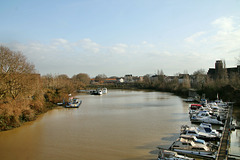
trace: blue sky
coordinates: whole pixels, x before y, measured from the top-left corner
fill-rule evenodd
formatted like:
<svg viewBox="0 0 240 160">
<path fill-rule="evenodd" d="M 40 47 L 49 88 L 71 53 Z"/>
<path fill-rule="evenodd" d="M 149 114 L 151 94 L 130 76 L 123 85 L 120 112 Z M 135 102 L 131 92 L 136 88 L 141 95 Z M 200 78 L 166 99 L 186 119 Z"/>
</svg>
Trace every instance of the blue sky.
<svg viewBox="0 0 240 160">
<path fill-rule="evenodd" d="M 157 70 L 162 70 L 167 75 L 186 72 L 190 74 L 199 69 L 209 70 L 207 68 L 213 67 L 216 60 L 221 59 L 225 60 L 228 67 L 233 67 L 237 65 L 237 59 L 240 55 L 240 0 L 234 0 L 129 0 L 48 0 L 13 0 L 9 1 L 1 1 L 0 10 L 0 17 L 1 21 L 0 30 L 0 44 L 8 47 L 13 50 L 20 51 L 35 65 L 37 71 L 43 75 L 48 73 L 55 74 L 66 74 L 70 77 L 75 74 L 82 73 L 86 73 L 93 77 L 99 74 L 105 74 L 108 76 L 123 76 L 126 74 L 131 74 L 141 76 L 147 74 L 152 74 L 157 73 Z"/>
</svg>

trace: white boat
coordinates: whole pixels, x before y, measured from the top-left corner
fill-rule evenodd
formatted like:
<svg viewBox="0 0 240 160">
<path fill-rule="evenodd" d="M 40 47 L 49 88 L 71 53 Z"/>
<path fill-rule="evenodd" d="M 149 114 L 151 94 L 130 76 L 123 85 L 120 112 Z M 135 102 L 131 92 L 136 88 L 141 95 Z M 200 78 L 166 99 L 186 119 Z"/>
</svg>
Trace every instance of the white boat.
<svg viewBox="0 0 240 160">
<path fill-rule="evenodd" d="M 218 106 L 226 108 L 228 107 L 228 103 L 224 102 L 221 100 L 218 99 L 214 101 L 216 102 Z"/>
<path fill-rule="evenodd" d="M 191 119 L 190 117 L 191 122 L 204 123 L 208 123 L 220 125 L 224 125 L 223 124 L 217 116 L 215 116 L 209 115 L 211 114 L 207 111 L 199 111 L 198 113 L 194 114 L 192 114 Z"/>
<path fill-rule="evenodd" d="M 228 113 L 228 108 L 217 104 L 216 102 L 210 102 L 212 103 L 208 103 L 209 108 L 211 109 L 210 112 L 212 115 L 216 115 L 221 119 L 219 120 L 224 120 L 226 119 L 227 111 Z"/>
<path fill-rule="evenodd" d="M 176 152 L 164 149 L 160 149 L 159 152 L 158 156 L 158 160 L 194 160 L 193 158 L 185 157 L 187 156 L 180 155 Z"/>
<path fill-rule="evenodd" d="M 101 89 L 97 89 L 95 90 L 91 90 L 90 93 L 92 95 L 102 95 L 102 90 Z"/>
<path fill-rule="evenodd" d="M 221 134 L 213 134 L 199 131 L 197 128 L 198 127 L 189 127 L 188 125 L 185 125 L 181 126 L 181 136 L 182 134 L 185 135 L 193 135 L 200 139 L 202 139 L 208 141 L 212 141 L 219 140 L 221 136 L 219 135 Z"/>
<path fill-rule="evenodd" d="M 70 97 L 69 99 L 69 103 L 68 101 L 65 107 L 68 108 L 78 108 L 81 104 L 82 102 L 83 101 L 77 98 Z"/>
<path fill-rule="evenodd" d="M 103 88 L 102 91 L 103 94 L 107 94 L 107 88 Z"/>
<path fill-rule="evenodd" d="M 189 98 L 183 99 L 183 101 L 188 102 L 195 102 L 196 101 L 195 98 L 191 97 L 187 97 Z"/>
<path fill-rule="evenodd" d="M 213 155 L 216 150 L 211 148 L 204 144 L 196 143 L 194 141 L 188 140 L 181 138 L 180 138 L 171 145 L 170 150 L 172 150 L 179 153 L 184 154 L 190 154 L 203 156 L 208 155 Z"/>
<path fill-rule="evenodd" d="M 221 136 L 219 132 L 217 130 L 213 129 L 212 130 L 212 125 L 208 123 L 201 123 L 197 128 L 197 129 L 199 132 L 203 132 L 211 134 L 216 135 L 220 137 Z"/>
<path fill-rule="evenodd" d="M 196 143 L 197 144 L 201 144 L 206 145 L 206 146 L 211 148 L 212 149 L 217 150 L 218 149 L 218 145 L 214 144 L 210 142 L 206 142 L 205 140 L 197 138 L 196 136 L 192 135 L 182 135 L 184 134 L 180 135 L 180 138 L 185 140 L 188 141 L 192 141 Z"/>
<path fill-rule="evenodd" d="M 197 138 L 196 136 L 192 135 L 186 135 L 182 134 L 181 136 L 180 134 L 180 138 L 186 139 L 190 141 L 194 141 L 196 143 L 203 144 L 207 144 L 205 141 L 205 140 Z"/>
</svg>

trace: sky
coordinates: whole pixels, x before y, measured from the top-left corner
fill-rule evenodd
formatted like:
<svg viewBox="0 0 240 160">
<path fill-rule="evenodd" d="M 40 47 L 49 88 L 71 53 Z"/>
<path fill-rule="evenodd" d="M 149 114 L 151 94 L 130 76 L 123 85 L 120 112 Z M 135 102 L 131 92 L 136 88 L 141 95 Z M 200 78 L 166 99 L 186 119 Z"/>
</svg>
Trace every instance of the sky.
<svg viewBox="0 0 240 160">
<path fill-rule="evenodd" d="M 143 76 L 147 74 L 155 74 L 159 71 L 163 71 L 165 75 L 174 75 L 178 73 L 187 73 L 191 74 L 199 69 L 203 69 L 207 72 L 209 68 L 214 68 L 215 60 L 225 60 L 227 67 L 236 67 L 240 56 L 240 0 L 12 0 L 8 1 L 4 0 L 0 0 L 0 44 L 9 48 L 14 51 L 19 51 L 27 57 L 28 61 L 34 64 L 36 71 L 42 75 L 51 74 L 55 75 L 66 74 L 70 77 L 79 73 L 87 73 L 90 77 L 94 77 L 100 74 L 104 74 L 108 76 L 123 76 L 130 73 L 134 76 Z"/>
</svg>

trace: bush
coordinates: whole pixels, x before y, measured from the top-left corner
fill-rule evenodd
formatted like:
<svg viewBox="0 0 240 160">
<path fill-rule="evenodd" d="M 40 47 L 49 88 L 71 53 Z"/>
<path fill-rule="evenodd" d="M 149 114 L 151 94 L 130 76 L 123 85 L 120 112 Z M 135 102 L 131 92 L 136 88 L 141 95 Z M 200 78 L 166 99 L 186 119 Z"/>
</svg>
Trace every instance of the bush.
<svg viewBox="0 0 240 160">
<path fill-rule="evenodd" d="M 30 121 L 34 120 L 36 116 L 35 115 L 34 109 L 33 111 L 31 108 L 26 108 L 26 109 L 22 111 L 22 114 L 19 118 L 23 121 Z"/>
</svg>

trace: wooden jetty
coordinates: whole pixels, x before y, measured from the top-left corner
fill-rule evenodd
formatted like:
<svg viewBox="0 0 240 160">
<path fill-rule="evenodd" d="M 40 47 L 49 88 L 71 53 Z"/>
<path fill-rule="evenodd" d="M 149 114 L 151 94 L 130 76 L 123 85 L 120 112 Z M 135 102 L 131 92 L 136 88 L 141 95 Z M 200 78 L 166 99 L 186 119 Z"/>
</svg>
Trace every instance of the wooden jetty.
<svg viewBox="0 0 240 160">
<path fill-rule="evenodd" d="M 230 153 L 228 153 L 230 145 L 231 132 L 232 120 L 233 105 L 229 105 L 228 113 L 227 114 L 227 118 L 225 122 L 224 127 L 222 134 L 222 136 L 220 140 L 220 143 L 216 157 L 216 160 L 224 160 L 228 159 L 228 154 Z"/>
</svg>

